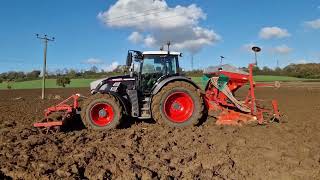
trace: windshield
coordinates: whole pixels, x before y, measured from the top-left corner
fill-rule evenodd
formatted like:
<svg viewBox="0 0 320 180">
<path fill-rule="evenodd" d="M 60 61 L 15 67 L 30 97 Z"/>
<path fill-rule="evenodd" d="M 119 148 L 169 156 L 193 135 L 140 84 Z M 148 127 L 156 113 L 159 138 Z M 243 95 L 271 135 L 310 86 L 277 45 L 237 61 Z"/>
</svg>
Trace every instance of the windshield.
<svg viewBox="0 0 320 180">
<path fill-rule="evenodd" d="M 178 73 L 177 70 L 177 65 L 178 57 L 176 56 L 171 56 L 163 55 L 165 56 L 153 55 L 146 55 L 143 61 L 142 74 L 155 74 L 169 75 Z"/>
</svg>

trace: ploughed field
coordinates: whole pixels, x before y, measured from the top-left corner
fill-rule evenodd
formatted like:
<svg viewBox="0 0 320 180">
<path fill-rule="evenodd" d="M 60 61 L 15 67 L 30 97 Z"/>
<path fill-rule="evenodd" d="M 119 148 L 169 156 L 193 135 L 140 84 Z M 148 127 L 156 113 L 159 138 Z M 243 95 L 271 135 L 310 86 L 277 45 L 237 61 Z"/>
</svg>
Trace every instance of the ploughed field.
<svg viewBox="0 0 320 180">
<path fill-rule="evenodd" d="M 275 123 L 262 126 L 250 125 L 242 127 L 228 127 L 216 126 L 213 118 L 208 118 L 200 127 L 191 127 L 180 129 L 165 127 L 149 122 L 144 122 L 126 118 L 127 123 L 122 128 L 106 132 L 98 132 L 81 129 L 50 135 L 41 135 L 31 126 L 34 122 L 41 119 L 45 108 L 60 101 L 58 95 L 65 98 L 74 93 L 82 93 L 87 96 L 88 89 L 51 89 L 47 91 L 51 98 L 45 102 L 40 101 L 40 90 L 22 90 L 0 91 L 0 179 L 6 178 L 23 179 L 116 179 L 207 179 L 320 179 L 320 86 L 308 85 L 299 86 L 290 84 L 279 89 L 263 88 L 257 90 L 257 96 L 262 99 L 274 97 L 279 100 L 280 108 L 282 112 L 286 117 L 282 123 Z"/>
</svg>

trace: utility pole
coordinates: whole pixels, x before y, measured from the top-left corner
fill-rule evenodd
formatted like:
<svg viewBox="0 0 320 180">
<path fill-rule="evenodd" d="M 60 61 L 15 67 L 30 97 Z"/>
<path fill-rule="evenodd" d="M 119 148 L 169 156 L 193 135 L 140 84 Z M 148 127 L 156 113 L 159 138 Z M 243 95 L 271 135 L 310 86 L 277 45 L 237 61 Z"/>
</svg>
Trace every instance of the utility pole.
<svg viewBox="0 0 320 180">
<path fill-rule="evenodd" d="M 191 58 L 191 70 L 195 69 L 194 68 L 194 55 L 192 53 Z"/>
<path fill-rule="evenodd" d="M 277 59 L 277 68 L 280 68 L 279 59 Z"/>
<path fill-rule="evenodd" d="M 50 41 L 54 41 L 55 39 L 54 37 L 50 38 L 46 35 L 42 36 L 39 36 L 39 34 L 36 34 L 36 37 L 39 39 L 43 40 L 44 44 L 44 62 L 42 76 L 43 74 L 42 87 L 42 99 L 45 99 L 45 80 L 46 72 L 46 68 L 47 50 L 48 42 Z"/>
</svg>

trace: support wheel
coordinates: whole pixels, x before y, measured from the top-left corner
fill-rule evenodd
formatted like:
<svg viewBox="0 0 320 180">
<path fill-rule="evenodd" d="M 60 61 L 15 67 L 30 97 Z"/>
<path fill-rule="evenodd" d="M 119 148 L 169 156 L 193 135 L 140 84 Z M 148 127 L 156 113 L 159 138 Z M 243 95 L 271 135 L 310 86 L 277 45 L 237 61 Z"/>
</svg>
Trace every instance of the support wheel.
<svg viewBox="0 0 320 180">
<path fill-rule="evenodd" d="M 164 87 L 163 87 L 161 91 L 153 97 L 152 102 L 152 113 L 153 117 L 156 121 L 160 123 L 164 123 L 172 127 L 183 127 L 191 125 L 197 125 L 204 114 L 204 102 L 200 94 L 194 86 L 186 82 L 177 81 L 170 83 Z"/>
<path fill-rule="evenodd" d="M 122 107 L 119 102 L 114 96 L 107 94 L 97 94 L 93 95 L 89 98 L 85 100 L 82 106 L 81 116 L 83 124 L 84 124 L 87 129 L 102 130 L 107 130 L 115 128 L 121 123 L 122 115 Z"/>
</svg>

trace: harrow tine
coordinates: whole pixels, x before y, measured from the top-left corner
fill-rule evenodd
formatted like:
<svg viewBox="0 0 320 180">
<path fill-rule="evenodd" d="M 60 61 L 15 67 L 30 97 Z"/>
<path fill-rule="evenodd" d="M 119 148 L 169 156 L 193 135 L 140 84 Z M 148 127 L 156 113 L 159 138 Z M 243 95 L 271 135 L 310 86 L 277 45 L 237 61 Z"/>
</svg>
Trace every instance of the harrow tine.
<svg viewBox="0 0 320 180">
<path fill-rule="evenodd" d="M 60 132 L 61 128 L 59 126 L 56 126 L 52 127 L 48 127 L 38 128 L 39 133 L 44 135 L 51 134 L 56 134 Z"/>
<path fill-rule="evenodd" d="M 44 133 L 45 129 L 46 128 L 38 128 L 38 132 L 41 134 L 45 134 L 45 131 Z"/>
<path fill-rule="evenodd" d="M 61 122 L 66 118 L 59 113 L 54 113 L 52 114 L 51 114 L 43 119 L 42 119 L 41 123 L 60 122 Z M 61 131 L 59 130 L 61 129 L 59 125 L 53 125 L 51 126 L 43 127 L 39 127 L 39 130 L 40 134 L 55 134 Z"/>
</svg>

